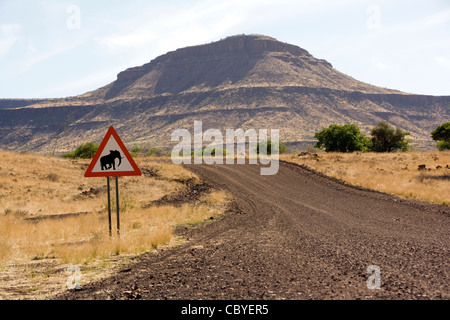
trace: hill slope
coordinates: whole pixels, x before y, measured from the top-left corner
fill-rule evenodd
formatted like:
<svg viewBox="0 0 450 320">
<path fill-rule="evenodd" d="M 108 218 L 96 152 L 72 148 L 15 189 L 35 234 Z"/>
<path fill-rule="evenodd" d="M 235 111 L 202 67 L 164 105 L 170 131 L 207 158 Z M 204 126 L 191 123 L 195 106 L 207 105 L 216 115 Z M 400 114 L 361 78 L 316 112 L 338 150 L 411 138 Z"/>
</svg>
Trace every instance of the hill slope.
<svg viewBox="0 0 450 320">
<path fill-rule="evenodd" d="M 367 132 L 377 121 L 386 120 L 410 132 L 417 146 L 431 146 L 430 131 L 450 117 L 450 97 L 441 97 L 414 95 L 381 88 L 360 82 L 334 69 L 331 64 L 324 60 L 317 59 L 300 47 L 280 42 L 270 37 L 254 35 L 248 36 L 242 35 L 231 37 L 209 44 L 184 48 L 165 54 L 142 66 L 128 69 L 118 74 L 117 80 L 97 90 L 73 98 L 41 100 L 0 100 L 0 149 L 25 150 L 45 152 L 65 152 L 84 142 L 101 140 L 109 125 L 114 125 L 124 141 L 130 145 L 148 143 L 161 147 L 170 146 L 170 134 L 177 128 L 186 128 L 192 131 L 194 120 L 203 120 L 203 130 L 210 128 L 224 129 L 229 128 L 278 128 L 284 142 L 311 141 L 315 132 L 333 123 L 355 123 Z"/>
</svg>

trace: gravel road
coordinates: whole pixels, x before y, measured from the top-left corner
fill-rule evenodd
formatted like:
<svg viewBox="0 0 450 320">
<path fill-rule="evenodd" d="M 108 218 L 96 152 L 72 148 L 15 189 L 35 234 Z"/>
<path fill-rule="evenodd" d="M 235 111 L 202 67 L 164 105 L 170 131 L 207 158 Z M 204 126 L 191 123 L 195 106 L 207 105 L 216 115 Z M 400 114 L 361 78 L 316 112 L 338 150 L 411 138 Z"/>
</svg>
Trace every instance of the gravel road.
<svg viewBox="0 0 450 320">
<path fill-rule="evenodd" d="M 261 177 L 259 165 L 193 165 L 188 167 L 212 187 L 226 190 L 235 197 L 236 203 L 232 211 L 222 219 L 195 229 L 184 231 L 189 240 L 186 244 L 162 250 L 157 254 L 146 254 L 116 275 L 101 282 L 87 285 L 81 291 L 68 293 L 56 299 L 272 299 L 450 299 L 450 207 L 408 201 L 388 195 L 352 187 L 293 164 L 281 162 L 278 175 Z"/>
</svg>

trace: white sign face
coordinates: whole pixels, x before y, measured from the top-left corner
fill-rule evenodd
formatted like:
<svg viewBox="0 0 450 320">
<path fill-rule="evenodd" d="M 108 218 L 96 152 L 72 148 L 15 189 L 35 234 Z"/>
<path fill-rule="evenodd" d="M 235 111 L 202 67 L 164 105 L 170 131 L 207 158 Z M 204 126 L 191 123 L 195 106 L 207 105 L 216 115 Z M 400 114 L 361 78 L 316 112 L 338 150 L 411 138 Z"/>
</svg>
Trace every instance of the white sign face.
<svg viewBox="0 0 450 320">
<path fill-rule="evenodd" d="M 87 177 L 132 176 L 139 176 L 142 174 L 120 138 L 117 134 L 113 127 L 110 127 L 89 166 L 84 176 Z"/>
<path fill-rule="evenodd" d="M 93 168 L 92 172 L 96 172 L 113 171 L 122 172 L 133 171 L 134 169 L 128 160 L 125 156 L 124 153 L 115 139 L 114 136 L 111 135 L 99 159 Z"/>
</svg>

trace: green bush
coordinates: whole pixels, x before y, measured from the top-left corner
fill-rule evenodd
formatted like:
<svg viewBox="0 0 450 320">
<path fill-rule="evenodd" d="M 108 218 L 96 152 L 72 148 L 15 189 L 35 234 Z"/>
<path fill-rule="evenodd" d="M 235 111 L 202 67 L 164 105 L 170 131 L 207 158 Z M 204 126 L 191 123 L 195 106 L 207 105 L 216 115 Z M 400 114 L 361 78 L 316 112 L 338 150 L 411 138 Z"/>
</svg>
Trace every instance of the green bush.
<svg viewBox="0 0 450 320">
<path fill-rule="evenodd" d="M 139 146 L 135 146 L 130 150 L 130 154 L 133 158 L 138 156 L 140 152 L 141 152 L 143 148 Z"/>
<path fill-rule="evenodd" d="M 95 142 L 88 142 L 78 147 L 73 151 L 62 155 L 62 157 L 66 158 L 77 159 L 88 159 L 93 158 L 99 147 L 99 145 L 94 143 Z"/>
<path fill-rule="evenodd" d="M 444 141 L 439 141 L 436 143 L 436 147 L 440 150 L 442 151 L 443 150 L 450 150 L 450 141 L 448 141 L 442 140 Z"/>
<path fill-rule="evenodd" d="M 439 126 L 434 130 L 431 133 L 433 140 L 437 141 L 436 147 L 437 146 L 439 150 L 445 150 L 450 149 L 450 121 Z"/>
<path fill-rule="evenodd" d="M 392 127 L 388 122 L 382 121 L 377 124 L 371 131 L 372 139 L 372 151 L 379 152 L 407 151 L 410 150 L 409 144 L 409 140 L 405 139 L 405 136 L 410 135 L 410 133 L 403 130 L 397 127 L 397 128 Z"/>
<path fill-rule="evenodd" d="M 257 148 L 256 151 L 258 155 L 260 152 L 260 144 L 265 145 L 266 145 L 267 155 L 271 155 L 272 149 L 272 144 L 271 140 L 267 140 L 269 141 L 263 141 L 257 144 Z M 278 151 L 279 154 L 283 154 L 287 152 L 287 146 L 281 142 L 279 142 L 278 147 L 279 150 Z"/>
<path fill-rule="evenodd" d="M 345 152 L 368 151 L 371 145 L 370 139 L 361 133 L 359 127 L 353 124 L 339 125 L 334 124 L 314 134 L 318 141 L 318 143 L 314 146 L 319 149 L 323 149 L 327 152 Z"/>
</svg>

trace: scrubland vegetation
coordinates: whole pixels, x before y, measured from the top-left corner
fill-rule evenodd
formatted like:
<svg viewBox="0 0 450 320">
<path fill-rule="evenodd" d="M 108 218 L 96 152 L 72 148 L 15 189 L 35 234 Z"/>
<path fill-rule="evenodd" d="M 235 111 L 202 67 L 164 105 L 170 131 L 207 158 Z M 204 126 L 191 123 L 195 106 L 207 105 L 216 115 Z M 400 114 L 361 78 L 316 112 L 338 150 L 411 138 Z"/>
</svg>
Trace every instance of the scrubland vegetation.
<svg viewBox="0 0 450 320">
<path fill-rule="evenodd" d="M 450 158 L 450 150 L 445 151 L 377 153 L 370 152 L 364 153 L 341 153 L 307 152 L 281 156 L 281 159 L 303 165 L 307 167 L 350 184 L 370 189 L 400 196 L 405 198 L 449 205 L 450 201 Z"/>
<path fill-rule="evenodd" d="M 158 206 L 151 203 L 167 195 L 182 192 L 187 186 L 186 181 L 196 184 L 200 183 L 198 177 L 181 167 L 168 162 L 157 162 L 141 157 L 136 160 L 143 173 L 141 177 L 119 177 L 120 190 L 121 230 L 120 240 L 116 234 L 115 200 L 112 201 L 112 237 L 109 236 L 107 206 L 106 178 L 83 178 L 90 160 L 72 160 L 24 153 L 0 152 L 0 270 L 0 297 L 44 297 L 51 291 L 66 290 L 65 280 L 68 276 L 64 271 L 65 266 L 81 265 L 84 269 L 84 282 L 89 275 L 106 276 L 105 263 L 112 268 L 125 259 L 154 249 L 160 246 L 183 241 L 173 234 L 176 226 L 200 223 L 212 217 L 216 217 L 225 211 L 229 200 L 223 191 L 215 191 L 205 194 L 196 202 L 175 206 L 169 203 Z M 49 283 L 59 276 L 61 280 L 49 287 Z M 110 195 L 115 196 L 113 182 Z M 49 274 L 49 270 L 60 270 Z"/>
</svg>

